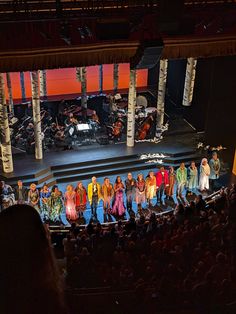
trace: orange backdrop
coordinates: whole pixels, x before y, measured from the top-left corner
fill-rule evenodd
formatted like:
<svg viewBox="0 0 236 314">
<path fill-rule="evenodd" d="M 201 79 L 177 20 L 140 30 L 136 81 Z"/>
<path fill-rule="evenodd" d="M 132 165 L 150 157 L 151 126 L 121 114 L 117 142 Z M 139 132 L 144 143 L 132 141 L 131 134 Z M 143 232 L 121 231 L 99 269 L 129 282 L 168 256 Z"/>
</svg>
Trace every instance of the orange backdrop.
<svg viewBox="0 0 236 314">
<path fill-rule="evenodd" d="M 47 92 L 48 96 L 59 95 L 72 94 L 81 92 L 81 84 L 76 79 L 76 68 L 67 68 L 65 69 L 61 69 L 47 70 Z M 97 92 L 99 89 L 99 66 L 91 66 L 87 68 L 87 88 L 88 92 Z M 103 90 L 113 90 L 113 65 L 108 64 L 103 66 Z M 119 89 L 128 88 L 129 84 L 129 64 L 119 64 Z M 20 72 L 11 73 L 11 79 L 12 87 L 13 99 L 21 99 Z M 137 87 L 147 87 L 147 70 L 137 70 Z M 31 97 L 31 91 L 30 76 L 29 72 L 24 72 L 25 80 L 25 90 L 27 98 Z M 6 87 L 6 97 L 8 100 L 7 85 Z"/>
</svg>

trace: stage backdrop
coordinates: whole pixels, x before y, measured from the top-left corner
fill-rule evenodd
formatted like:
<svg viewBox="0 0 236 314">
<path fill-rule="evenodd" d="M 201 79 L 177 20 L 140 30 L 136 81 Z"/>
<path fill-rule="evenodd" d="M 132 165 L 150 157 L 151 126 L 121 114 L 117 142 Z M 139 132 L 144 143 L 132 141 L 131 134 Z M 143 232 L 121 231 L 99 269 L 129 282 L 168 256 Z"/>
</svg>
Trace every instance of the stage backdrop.
<svg viewBox="0 0 236 314">
<path fill-rule="evenodd" d="M 80 93 L 81 91 L 81 84 L 76 79 L 76 68 L 67 68 L 65 69 L 61 69 L 47 70 L 47 92 L 48 96 L 64 95 Z M 87 68 L 87 88 L 88 92 L 98 92 L 99 88 L 99 66 L 91 66 Z M 113 64 L 107 64 L 103 66 L 103 91 L 113 90 Z M 21 97 L 20 72 L 15 72 L 11 74 L 12 89 L 13 97 L 14 101 L 21 102 Z M 129 64 L 119 64 L 119 89 L 123 89 L 128 88 L 129 84 Z M 137 87 L 147 87 L 147 70 L 137 70 Z M 31 97 L 30 72 L 24 72 L 25 80 L 25 85 L 26 99 Z M 8 99 L 7 87 L 6 89 L 6 98 Z"/>
</svg>

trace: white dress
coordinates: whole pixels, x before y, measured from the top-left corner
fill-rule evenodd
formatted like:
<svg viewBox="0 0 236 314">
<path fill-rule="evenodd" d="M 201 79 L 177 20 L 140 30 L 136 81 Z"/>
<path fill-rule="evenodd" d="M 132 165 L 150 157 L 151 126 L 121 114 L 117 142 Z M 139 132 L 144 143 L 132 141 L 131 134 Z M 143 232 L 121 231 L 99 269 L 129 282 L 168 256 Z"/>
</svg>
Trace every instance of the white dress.
<svg viewBox="0 0 236 314">
<path fill-rule="evenodd" d="M 200 191 L 204 190 L 205 189 L 209 190 L 209 182 L 210 168 L 208 164 L 204 165 L 202 165 L 200 166 L 200 170 L 199 187 Z"/>
</svg>

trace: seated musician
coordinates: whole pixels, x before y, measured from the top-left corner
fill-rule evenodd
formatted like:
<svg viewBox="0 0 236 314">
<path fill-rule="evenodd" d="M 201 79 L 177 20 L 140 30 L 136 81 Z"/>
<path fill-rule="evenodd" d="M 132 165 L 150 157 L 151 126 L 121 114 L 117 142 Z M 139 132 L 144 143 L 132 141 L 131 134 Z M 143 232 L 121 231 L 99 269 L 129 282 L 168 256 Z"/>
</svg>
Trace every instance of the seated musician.
<svg viewBox="0 0 236 314">
<path fill-rule="evenodd" d="M 50 135 L 53 139 L 54 138 L 59 129 L 56 123 L 54 122 L 53 122 L 50 127 Z"/>
<path fill-rule="evenodd" d="M 65 120 L 65 124 L 67 127 L 71 125 L 76 125 L 78 124 L 78 120 L 74 117 L 73 113 L 69 113 L 69 115 L 67 119 Z"/>
<path fill-rule="evenodd" d="M 26 128 L 26 132 L 28 136 L 32 136 L 34 133 L 34 124 L 30 122 L 27 126 Z"/>
<path fill-rule="evenodd" d="M 98 115 L 97 116 L 95 109 L 92 114 L 91 119 L 92 121 L 97 123 L 100 124 L 99 118 Z"/>
</svg>

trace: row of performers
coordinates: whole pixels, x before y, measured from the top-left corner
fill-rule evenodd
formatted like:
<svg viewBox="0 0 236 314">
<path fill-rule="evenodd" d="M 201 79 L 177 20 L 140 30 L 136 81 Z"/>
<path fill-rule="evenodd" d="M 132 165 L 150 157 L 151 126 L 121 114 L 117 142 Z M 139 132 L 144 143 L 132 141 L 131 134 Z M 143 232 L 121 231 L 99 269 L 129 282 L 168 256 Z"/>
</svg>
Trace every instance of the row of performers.
<svg viewBox="0 0 236 314">
<path fill-rule="evenodd" d="M 117 177 L 114 185 L 110 182 L 110 179 L 106 177 L 102 185 L 98 182 L 94 176 L 86 189 L 80 181 L 75 188 L 69 184 L 64 194 L 54 185 L 50 191 L 46 183 L 39 192 L 35 184 L 32 183 L 29 190 L 26 195 L 26 190 L 23 186 L 20 180 L 16 189 L 16 201 L 21 202 L 26 201 L 40 211 L 46 220 L 56 221 L 60 221 L 60 215 L 63 211 L 65 206 L 67 220 L 74 221 L 83 216 L 88 200 L 90 204 L 92 216 L 97 216 L 97 208 L 101 199 L 103 202 L 104 215 L 112 214 L 118 217 L 124 216 L 126 209 L 132 212 L 132 204 L 134 200 L 137 204 L 138 212 L 141 213 L 143 205 L 152 206 L 152 200 L 156 195 L 157 199 L 157 203 L 163 204 L 163 199 L 164 193 L 168 199 L 173 199 L 175 184 L 177 187 L 176 191 L 177 197 L 181 197 L 185 187 L 192 194 L 197 187 L 201 191 L 209 189 L 209 180 L 214 181 L 219 178 L 220 162 L 215 152 L 208 165 L 206 157 L 201 162 L 199 173 L 194 160 L 187 169 L 183 162 L 175 172 L 174 167 L 170 167 L 168 172 L 163 166 L 155 173 L 151 170 L 145 179 L 142 173 L 138 175 L 137 179 L 133 178 L 132 174 L 128 173 L 127 177 L 123 183 L 120 176 Z M 126 196 L 126 208 L 124 204 L 124 196 Z"/>
</svg>

